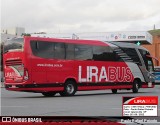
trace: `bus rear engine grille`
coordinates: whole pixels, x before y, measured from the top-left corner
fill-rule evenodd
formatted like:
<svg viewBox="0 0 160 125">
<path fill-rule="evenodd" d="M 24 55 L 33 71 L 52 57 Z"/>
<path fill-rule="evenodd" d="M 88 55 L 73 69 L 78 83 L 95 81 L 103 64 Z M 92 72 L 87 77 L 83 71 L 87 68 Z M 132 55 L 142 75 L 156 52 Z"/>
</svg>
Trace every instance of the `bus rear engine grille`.
<svg viewBox="0 0 160 125">
<path fill-rule="evenodd" d="M 7 66 L 20 65 L 22 65 L 22 60 L 9 60 L 4 63 L 6 63 L 6 67 Z"/>
</svg>

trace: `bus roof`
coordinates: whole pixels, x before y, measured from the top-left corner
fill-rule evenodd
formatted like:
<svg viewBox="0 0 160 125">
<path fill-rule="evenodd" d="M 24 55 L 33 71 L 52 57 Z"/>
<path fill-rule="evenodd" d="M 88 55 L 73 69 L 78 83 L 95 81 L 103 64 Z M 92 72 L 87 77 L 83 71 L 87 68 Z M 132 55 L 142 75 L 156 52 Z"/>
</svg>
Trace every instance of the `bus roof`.
<svg viewBox="0 0 160 125">
<path fill-rule="evenodd" d="M 97 40 L 83 40 L 69 39 L 54 38 L 39 37 L 35 37 L 25 36 L 24 38 L 31 40 L 36 40 L 34 41 L 39 40 L 51 42 L 53 41 L 58 42 L 70 43 L 81 44 L 96 45 L 106 46 L 110 46 L 110 43 L 105 42 Z"/>
<path fill-rule="evenodd" d="M 119 42 L 108 42 L 110 43 L 120 47 L 129 48 L 133 48 L 142 49 L 148 51 L 147 49 L 141 46 L 139 46 L 133 43 Z"/>
</svg>

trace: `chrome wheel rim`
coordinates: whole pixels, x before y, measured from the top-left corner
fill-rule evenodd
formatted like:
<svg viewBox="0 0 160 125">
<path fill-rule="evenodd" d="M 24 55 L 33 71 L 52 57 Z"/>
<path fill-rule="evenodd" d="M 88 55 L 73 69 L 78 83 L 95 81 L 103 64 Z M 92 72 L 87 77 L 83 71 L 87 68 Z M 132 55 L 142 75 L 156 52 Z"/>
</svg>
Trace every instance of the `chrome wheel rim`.
<svg viewBox="0 0 160 125">
<path fill-rule="evenodd" d="M 138 89 L 139 88 L 137 83 L 136 85 L 136 89 Z"/>
<path fill-rule="evenodd" d="M 72 94 L 74 90 L 74 86 L 72 84 L 68 84 L 66 88 L 67 92 L 67 93 Z"/>
</svg>

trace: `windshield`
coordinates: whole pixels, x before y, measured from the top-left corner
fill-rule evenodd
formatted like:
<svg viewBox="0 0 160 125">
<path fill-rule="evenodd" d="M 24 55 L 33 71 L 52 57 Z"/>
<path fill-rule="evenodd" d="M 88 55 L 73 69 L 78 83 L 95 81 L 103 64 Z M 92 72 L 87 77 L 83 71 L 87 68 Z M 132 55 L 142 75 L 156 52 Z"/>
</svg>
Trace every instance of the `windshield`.
<svg viewBox="0 0 160 125">
<path fill-rule="evenodd" d="M 144 61 L 146 68 L 149 72 L 153 72 L 154 71 L 153 62 L 151 57 L 149 57 L 150 55 L 151 54 L 147 51 L 139 49 L 140 52 Z"/>
<path fill-rule="evenodd" d="M 148 58 L 147 61 L 148 61 L 147 65 L 148 63 L 148 71 L 153 72 L 154 70 L 153 65 L 152 58 Z"/>
<path fill-rule="evenodd" d="M 8 52 L 9 51 L 13 51 L 11 50 L 15 51 L 18 51 L 19 50 L 23 51 L 24 41 L 23 43 L 23 38 L 13 38 L 15 39 L 8 40 L 5 42 L 4 43 L 4 53 Z"/>
</svg>

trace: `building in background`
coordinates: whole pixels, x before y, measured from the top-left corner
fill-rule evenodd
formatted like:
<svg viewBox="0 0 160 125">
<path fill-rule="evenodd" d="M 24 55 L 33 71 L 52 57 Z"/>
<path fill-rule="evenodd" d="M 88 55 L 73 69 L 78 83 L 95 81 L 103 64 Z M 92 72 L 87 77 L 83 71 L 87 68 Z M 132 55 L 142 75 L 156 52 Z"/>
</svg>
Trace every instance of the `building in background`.
<svg viewBox="0 0 160 125">
<path fill-rule="evenodd" d="M 145 31 L 124 31 L 120 32 L 120 31 L 118 32 L 94 32 L 78 33 L 51 33 L 47 34 L 49 33 L 41 34 L 31 34 L 31 36 L 42 37 L 58 38 L 69 39 L 79 39 L 92 40 L 96 40 L 118 42 L 119 42 L 135 43 L 135 45 L 138 41 L 139 44 L 152 44 L 152 36 L 149 32 Z"/>
<path fill-rule="evenodd" d="M 142 45 L 144 47 L 150 51 L 150 52 L 153 57 L 157 57 L 155 58 L 159 61 L 153 60 L 154 61 L 154 65 L 156 66 L 160 66 L 160 35 L 153 35 L 153 43 L 152 44 Z"/>
<path fill-rule="evenodd" d="M 2 29 L 1 32 L 3 34 L 8 34 L 18 36 L 20 36 L 25 33 L 25 28 L 21 27 L 16 27 L 12 28 Z"/>
<path fill-rule="evenodd" d="M 11 39 L 15 37 L 21 37 L 24 33 L 25 35 L 25 28 L 21 27 L 17 27 L 13 28 L 3 29 L 1 31 L 1 35 L 0 44 L 4 43 L 7 39 Z"/>
</svg>

